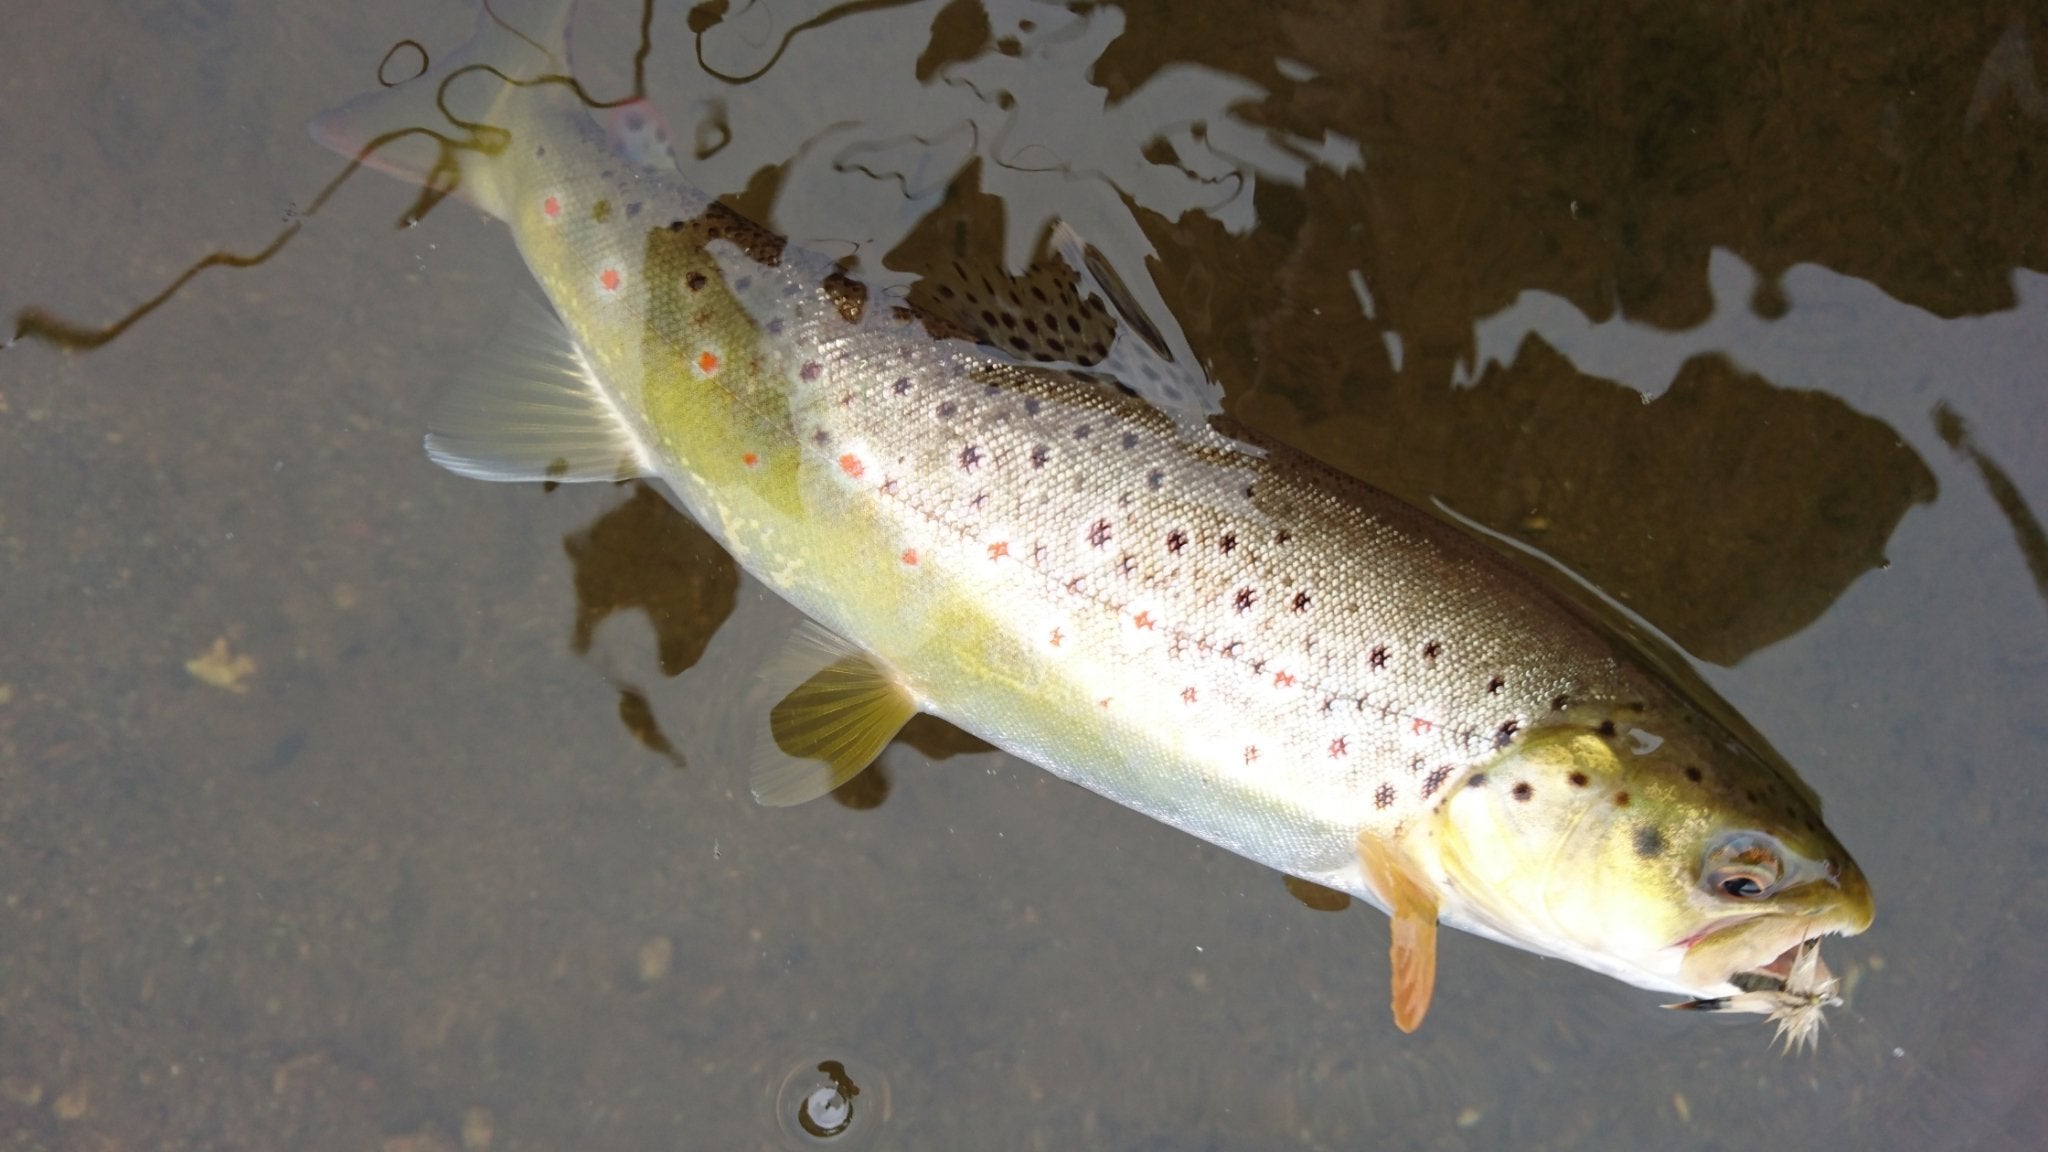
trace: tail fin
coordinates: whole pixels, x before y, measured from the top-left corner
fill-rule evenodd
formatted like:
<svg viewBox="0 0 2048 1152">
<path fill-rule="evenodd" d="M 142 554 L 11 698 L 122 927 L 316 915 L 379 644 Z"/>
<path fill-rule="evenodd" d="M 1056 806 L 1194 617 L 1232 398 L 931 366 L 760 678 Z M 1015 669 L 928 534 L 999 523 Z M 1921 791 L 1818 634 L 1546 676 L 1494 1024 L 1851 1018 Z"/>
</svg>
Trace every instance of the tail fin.
<svg viewBox="0 0 2048 1152">
<path fill-rule="evenodd" d="M 451 194 L 502 219 L 507 212 L 489 174 L 492 159 L 503 151 L 510 139 L 503 126 L 491 123 L 491 113 L 510 82 L 568 73 L 567 35 L 576 0 L 485 0 L 474 34 L 464 46 L 435 62 L 417 78 L 364 95 L 314 117 L 308 128 L 316 141 L 338 153 L 427 189 L 414 215 L 421 215 L 442 197 Z"/>
</svg>

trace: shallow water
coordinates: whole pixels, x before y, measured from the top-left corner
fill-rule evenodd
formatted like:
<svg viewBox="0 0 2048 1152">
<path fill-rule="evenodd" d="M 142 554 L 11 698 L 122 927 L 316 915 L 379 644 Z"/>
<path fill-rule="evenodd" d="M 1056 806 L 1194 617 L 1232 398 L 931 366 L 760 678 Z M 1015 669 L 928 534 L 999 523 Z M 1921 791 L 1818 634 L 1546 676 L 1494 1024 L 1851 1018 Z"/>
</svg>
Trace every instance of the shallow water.
<svg viewBox="0 0 2048 1152">
<path fill-rule="evenodd" d="M 1877 893 L 1877 925 L 1825 951 L 1853 989 L 1814 1057 L 1779 1057 L 1760 1024 L 1658 1012 L 1654 995 L 1464 936 L 1447 936 L 1431 1019 L 1406 1038 L 1388 1022 L 1382 918 L 1311 910 L 1269 872 L 928 726 L 845 803 L 759 809 L 729 748 L 747 724 L 719 693 L 776 634 L 782 613 L 691 528 L 633 489 L 482 486 L 435 470 L 418 445 L 437 387 L 486 342 L 526 278 L 501 227 L 452 202 L 399 230 L 414 191 L 368 173 L 351 181 L 267 264 L 209 272 L 101 350 L 72 355 L 27 342 L 0 355 L 0 1119 L 9 1147 L 971 1148 L 2035 1147 L 2048 1137 L 2048 948 L 2048 721 L 2048 436 L 2048 27 L 1876 2 L 1806 9 L 1205 2 L 1068 9 L 991 3 L 738 6 L 696 22 L 660 9 L 648 77 L 692 171 L 793 234 L 897 283 L 943 255 L 1019 264 L 1053 215 L 1079 225 L 1221 383 L 1228 412 L 1372 480 L 1542 548 L 1677 641 L 1818 790 Z M 384 51 L 409 36 L 439 54 L 465 38 L 473 10 L 382 1 L 277 14 L 261 4 L 36 1 L 0 37 L 0 302 L 104 324 L 213 249 L 260 250 L 342 166 L 303 135 L 308 116 L 371 86 Z M 833 1059 L 862 1090 L 847 1138 L 818 1146 L 777 1127 L 776 1093 Z M 637 16 L 630 6 L 579 25 L 578 70 L 623 92 Z"/>
</svg>

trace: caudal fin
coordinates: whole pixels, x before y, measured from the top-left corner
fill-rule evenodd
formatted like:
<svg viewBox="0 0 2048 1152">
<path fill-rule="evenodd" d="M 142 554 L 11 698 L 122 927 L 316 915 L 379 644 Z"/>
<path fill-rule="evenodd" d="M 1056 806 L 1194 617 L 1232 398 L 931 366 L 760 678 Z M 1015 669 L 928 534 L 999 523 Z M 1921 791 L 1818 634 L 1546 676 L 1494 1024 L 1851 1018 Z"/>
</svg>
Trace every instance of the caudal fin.
<svg viewBox="0 0 2048 1152">
<path fill-rule="evenodd" d="M 451 194 L 502 219 L 507 214 L 489 171 L 510 140 L 503 126 L 491 122 L 491 112 L 509 84 L 567 75 L 567 33 L 576 0 L 486 0 L 471 40 L 433 62 L 418 78 L 365 94 L 315 117 L 308 126 L 315 141 L 363 164 L 428 189 L 427 203 Z"/>
</svg>

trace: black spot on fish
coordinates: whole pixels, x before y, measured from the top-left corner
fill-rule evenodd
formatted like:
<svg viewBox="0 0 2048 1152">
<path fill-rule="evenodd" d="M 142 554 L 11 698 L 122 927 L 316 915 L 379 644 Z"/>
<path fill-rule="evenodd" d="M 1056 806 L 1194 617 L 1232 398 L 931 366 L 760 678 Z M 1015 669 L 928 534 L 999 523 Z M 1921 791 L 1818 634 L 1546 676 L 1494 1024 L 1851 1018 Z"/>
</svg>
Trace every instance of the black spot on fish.
<svg viewBox="0 0 2048 1152">
<path fill-rule="evenodd" d="M 960 465 L 964 471 L 972 471 L 981 460 L 981 455 L 976 445 L 968 445 L 961 452 L 959 458 Z"/>
<path fill-rule="evenodd" d="M 1034 416 L 1038 414 L 1042 407 L 1041 401 L 1036 398 L 1026 398 L 1024 402 L 1024 409 L 1027 415 Z"/>
<path fill-rule="evenodd" d="M 1533 787 L 1528 781 L 1519 781 L 1511 788 L 1511 795 L 1519 802 L 1527 802 L 1533 798 Z"/>
<path fill-rule="evenodd" d="M 1561 711 L 1568 707 L 1569 703 L 1569 697 L 1561 694 L 1554 697 L 1551 702 L 1551 708 L 1555 711 Z"/>
<path fill-rule="evenodd" d="M 1256 598 L 1254 591 L 1248 587 L 1237 589 L 1233 599 L 1233 606 L 1238 613 L 1243 613 L 1253 606 Z"/>
<path fill-rule="evenodd" d="M 1702 772 L 1697 766 L 1688 766 L 1684 771 L 1684 775 L 1690 782 L 1697 783 L 1701 782 L 1702 778 Z"/>
<path fill-rule="evenodd" d="M 1227 553 L 1233 551 L 1237 543 L 1235 533 L 1224 533 L 1219 542 L 1219 547 L 1222 552 Z"/>
<path fill-rule="evenodd" d="M 1085 423 L 1080 425 L 1075 429 L 1074 436 L 1077 439 L 1085 439 L 1091 434 L 1091 426 Z"/>
<path fill-rule="evenodd" d="M 1273 541 L 1277 545 L 1283 545 L 1291 541 L 1292 537 L 1290 530 L 1283 528 L 1278 530 Z"/>
<path fill-rule="evenodd" d="M 1467 788 L 1476 788 L 1484 786 L 1487 780 L 1486 773 L 1476 773 L 1467 779 L 1466 784 Z"/>
<path fill-rule="evenodd" d="M 1497 675 L 1488 680 L 1487 691 L 1491 694 L 1498 693 L 1504 686 L 1504 677 Z"/>
<path fill-rule="evenodd" d="M 1494 748 L 1499 749 L 1507 747 L 1512 741 L 1519 728 L 1519 724 L 1517 720 L 1510 719 L 1499 726 L 1494 735 Z"/>
<path fill-rule="evenodd" d="M 1654 858 L 1663 852 L 1665 846 L 1660 830 L 1650 825 L 1642 825 L 1636 829 L 1633 835 L 1633 846 L 1637 855 L 1644 858 Z"/>
<path fill-rule="evenodd" d="M 1625 807 L 1629 806 L 1631 799 L 1630 794 L 1626 791 L 1621 791 L 1614 794 L 1613 801 L 1616 807 Z"/>
<path fill-rule="evenodd" d="M 692 292 L 699 291 L 705 287 L 708 281 L 706 276 L 702 273 L 693 271 L 686 275 L 684 283 L 687 289 Z"/>
<path fill-rule="evenodd" d="M 1043 468 L 1049 459 L 1049 449 L 1044 445 L 1036 445 L 1031 450 L 1029 460 L 1034 469 Z"/>
<path fill-rule="evenodd" d="M 1089 529 L 1087 535 L 1088 542 L 1092 545 L 1099 548 L 1104 547 L 1111 537 L 1111 525 L 1107 519 L 1098 519 Z"/>
<path fill-rule="evenodd" d="M 605 223 L 611 215 L 611 205 L 608 199 L 599 199 L 592 205 L 592 218 L 596 223 Z"/>
<path fill-rule="evenodd" d="M 1387 664 L 1389 657 L 1388 649 L 1383 645 L 1373 647 L 1369 654 L 1369 663 L 1371 668 L 1375 670 L 1383 669 Z"/>
<path fill-rule="evenodd" d="M 1292 608 L 1297 613 L 1306 611 L 1311 601 L 1311 595 L 1306 591 L 1298 591 L 1293 599 Z"/>
<path fill-rule="evenodd" d="M 1162 489 L 1165 474 L 1163 470 L 1155 469 L 1147 473 L 1147 483 L 1149 488 L 1154 491 Z"/>
<path fill-rule="evenodd" d="M 1432 796 L 1443 784 L 1452 772 L 1448 766 L 1440 766 L 1431 770 L 1423 781 L 1422 794 L 1425 798 Z"/>
<path fill-rule="evenodd" d="M 827 447 L 830 443 L 830 436 L 825 430 L 819 429 L 814 434 L 812 438 L 814 443 L 821 447 Z"/>
<path fill-rule="evenodd" d="M 939 404 L 936 409 L 937 416 L 942 419 L 950 419 L 957 413 L 957 405 L 951 401 L 946 401 Z"/>
<path fill-rule="evenodd" d="M 1391 806 L 1395 799 L 1395 791 L 1392 785 L 1387 783 L 1382 783 L 1377 788 L 1374 795 L 1375 808 L 1383 810 Z"/>
<path fill-rule="evenodd" d="M 644 206 L 642 202 L 635 201 L 629 202 L 626 206 L 626 214 L 629 219 L 637 217 L 642 211 Z"/>
<path fill-rule="evenodd" d="M 908 376 L 895 381 L 892 387 L 895 395 L 904 395 L 910 392 L 913 386 L 912 380 Z"/>
<path fill-rule="evenodd" d="M 1606 720 L 1599 725 L 1597 730 L 1599 735 L 1606 737 L 1613 737 L 1616 733 L 1616 726 L 1612 720 Z"/>
<path fill-rule="evenodd" d="M 1433 661 L 1441 654 L 1442 646 L 1440 642 L 1433 640 L 1425 643 L 1421 653 L 1426 661 Z"/>
<path fill-rule="evenodd" d="M 1139 437 L 1134 432 L 1125 432 L 1122 436 L 1120 441 L 1122 448 L 1129 449 L 1136 447 L 1139 441 Z"/>
<path fill-rule="evenodd" d="M 1579 771 L 1572 771 L 1567 778 L 1569 783 L 1574 787 L 1584 787 L 1588 784 L 1589 780 L 1588 776 L 1583 772 Z"/>
<path fill-rule="evenodd" d="M 1167 549 L 1170 553 L 1179 553 L 1187 543 L 1187 535 L 1182 531 L 1176 528 L 1168 533 L 1165 541 Z"/>
</svg>

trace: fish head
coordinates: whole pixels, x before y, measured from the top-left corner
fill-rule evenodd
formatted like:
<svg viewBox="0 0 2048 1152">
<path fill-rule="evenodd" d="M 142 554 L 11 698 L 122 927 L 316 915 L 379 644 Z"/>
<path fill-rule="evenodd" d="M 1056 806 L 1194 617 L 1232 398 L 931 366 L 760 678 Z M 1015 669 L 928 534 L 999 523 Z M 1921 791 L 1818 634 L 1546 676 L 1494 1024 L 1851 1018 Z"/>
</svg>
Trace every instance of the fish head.
<svg viewBox="0 0 2048 1152">
<path fill-rule="evenodd" d="M 1854 860 L 1821 821 L 1817 801 L 1793 775 L 1707 719 L 1683 710 L 1663 715 L 1639 708 L 1579 715 L 1523 733 L 1500 756 L 1466 778 L 1433 812 L 1433 834 L 1455 917 L 1535 951 L 1572 961 L 1640 986 L 1701 997 L 1728 995 L 1769 979 L 1782 980 L 1801 943 L 1825 934 L 1858 934 L 1873 920 L 1871 892 Z"/>
</svg>

